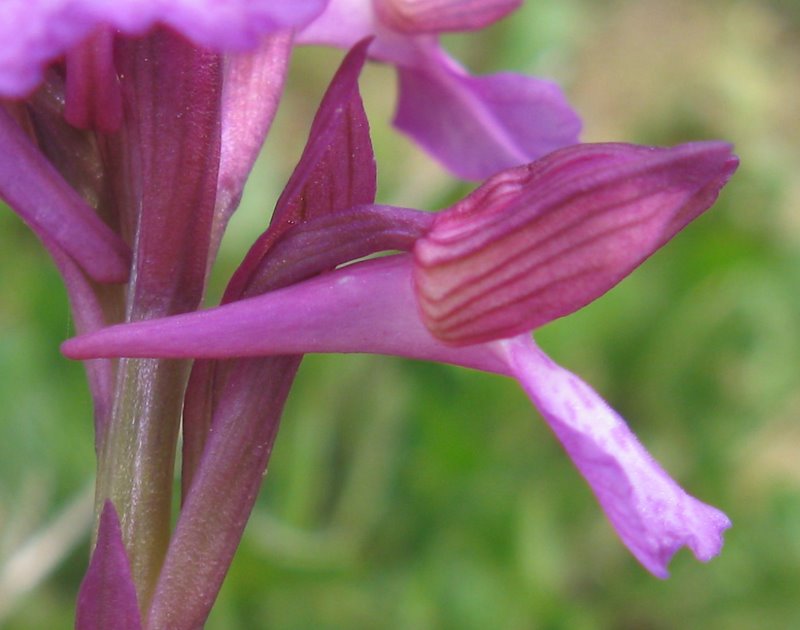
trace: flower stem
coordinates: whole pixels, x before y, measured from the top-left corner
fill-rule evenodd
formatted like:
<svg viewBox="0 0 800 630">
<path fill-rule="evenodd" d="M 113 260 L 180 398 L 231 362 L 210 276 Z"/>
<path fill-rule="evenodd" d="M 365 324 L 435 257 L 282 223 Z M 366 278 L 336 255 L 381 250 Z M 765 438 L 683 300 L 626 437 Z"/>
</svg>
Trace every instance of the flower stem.
<svg viewBox="0 0 800 630">
<path fill-rule="evenodd" d="M 114 410 L 106 438 L 98 454 L 98 476 L 95 508 L 98 515 L 106 499 L 111 499 L 120 517 L 123 539 L 128 554 L 142 614 L 148 608 L 169 541 L 175 456 L 183 393 L 188 372 L 188 361 L 124 359 L 119 364 Z"/>
</svg>

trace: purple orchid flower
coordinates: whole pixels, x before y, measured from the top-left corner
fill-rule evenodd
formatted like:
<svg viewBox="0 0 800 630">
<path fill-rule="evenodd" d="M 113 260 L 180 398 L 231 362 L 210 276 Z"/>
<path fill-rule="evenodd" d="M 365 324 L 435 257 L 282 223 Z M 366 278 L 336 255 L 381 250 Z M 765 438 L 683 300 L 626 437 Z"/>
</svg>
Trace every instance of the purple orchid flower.
<svg viewBox="0 0 800 630">
<path fill-rule="evenodd" d="M 579 123 L 555 86 L 511 73 L 471 78 L 438 46 L 437 33 L 481 28 L 518 7 L 519 0 L 414 1 L 294 0 L 179 1 L 9 0 L 0 4 L 0 196 L 33 228 L 55 260 L 67 284 L 79 338 L 65 344 L 65 352 L 86 362 L 96 413 L 98 467 L 96 543 L 78 601 L 77 628 L 196 628 L 204 623 L 229 565 L 262 480 L 284 403 L 304 352 L 376 352 L 446 362 L 513 377 L 520 382 L 588 481 L 624 542 L 648 569 L 662 577 L 671 554 L 685 544 L 703 561 L 718 553 L 727 517 L 684 493 L 649 456 L 617 415 L 589 387 L 542 355 L 529 331 L 585 305 L 615 284 L 713 202 L 736 165 L 727 144 L 706 142 L 663 150 L 614 144 L 575 146 L 519 166 L 576 140 Z M 257 241 L 232 279 L 219 309 L 196 313 L 217 248 L 274 115 L 297 30 L 303 40 L 346 46 L 370 34 L 348 54 L 322 102 L 300 162 L 278 203 L 268 231 Z M 397 65 L 402 93 L 395 122 L 456 172 L 475 179 L 499 172 L 466 199 L 438 215 L 375 204 L 375 162 L 356 82 L 369 46 L 372 57 Z M 174 532 L 170 522 L 174 459 L 181 412 L 185 426 L 181 510 Z M 403 253 L 347 265 L 367 255 L 390 250 Z"/>
<path fill-rule="evenodd" d="M 456 175 L 465 179 L 482 180 L 503 169 L 530 162 L 556 149 L 577 143 L 581 121 L 567 103 L 558 86 L 548 81 L 508 72 L 477 77 L 471 76 L 454 60 L 447 55 L 439 44 L 437 34 L 476 30 L 489 25 L 518 8 L 522 0 L 331 0 L 323 13 L 299 33 L 298 42 L 348 47 L 367 36 L 376 37 L 369 53 L 373 58 L 396 66 L 399 80 L 399 98 L 394 124 L 414 139 Z"/>
<path fill-rule="evenodd" d="M 618 534 L 637 559 L 656 576 L 667 576 L 666 564 L 679 547 L 689 546 L 699 560 L 708 560 L 720 551 L 723 532 L 730 524 L 724 514 L 686 494 L 647 453 L 622 420 L 590 387 L 549 359 L 533 342 L 528 331 L 580 308 L 605 293 L 711 204 L 738 164 L 725 143 L 704 142 L 663 149 L 616 144 L 581 145 L 558 151 L 536 162 L 498 174 L 462 201 L 439 214 L 364 204 L 314 217 L 285 232 L 259 264 L 299 265 L 321 271 L 335 259 L 344 262 L 374 249 L 404 249 L 408 252 L 348 265 L 320 276 L 250 297 L 206 311 L 109 328 L 64 343 L 63 351 L 72 358 L 123 356 L 221 359 L 324 352 L 364 352 L 397 355 L 454 364 L 510 376 L 519 381 L 592 488 Z"/>
</svg>

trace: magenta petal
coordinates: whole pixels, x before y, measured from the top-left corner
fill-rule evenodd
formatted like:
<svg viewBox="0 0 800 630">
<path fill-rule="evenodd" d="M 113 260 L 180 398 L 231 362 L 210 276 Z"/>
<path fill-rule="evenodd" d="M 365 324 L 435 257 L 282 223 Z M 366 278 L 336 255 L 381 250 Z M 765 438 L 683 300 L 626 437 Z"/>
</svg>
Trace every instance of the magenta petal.
<svg viewBox="0 0 800 630">
<path fill-rule="evenodd" d="M 122 539 L 120 524 L 117 514 L 111 502 L 106 500 L 100 519 L 97 540 L 87 572 L 81 585 L 77 601 L 76 630 L 140 630 L 141 620 L 129 562 Z"/>
<path fill-rule="evenodd" d="M 411 136 L 447 167 L 462 178 L 476 180 L 485 178 L 503 169 L 530 162 L 556 149 L 576 143 L 581 126 L 580 120 L 568 104 L 559 88 L 553 83 L 532 77 L 510 73 L 502 73 L 478 77 L 470 76 L 457 64 L 438 49 L 433 49 L 428 59 L 414 65 L 398 66 L 399 100 L 394 122 L 397 127 Z"/>
<path fill-rule="evenodd" d="M 101 220 L 90 206 L 77 194 L 38 150 L 4 108 L 0 107 L 0 197 L 7 202 L 45 243 L 53 242 L 71 257 L 94 279 L 100 282 L 125 282 L 128 277 L 130 252 L 126 244 Z"/>
<path fill-rule="evenodd" d="M 66 341 L 61 347 L 65 355 L 74 359 L 123 356 L 179 358 L 221 358 L 331 352 L 389 354 L 449 363 L 500 373 L 509 372 L 504 363 L 487 344 L 455 348 L 435 340 L 420 321 L 413 287 L 411 257 L 403 254 L 358 263 L 288 287 L 205 311 L 111 327 Z"/>
<path fill-rule="evenodd" d="M 155 0 L 3 0 L 0 6 L 0 96 L 23 97 L 41 81 L 43 68 L 50 62 L 63 55 L 99 27 L 107 26 L 129 35 L 139 35 L 158 23 L 170 26 L 199 45 L 217 50 L 244 50 L 256 47 L 263 35 L 287 28 L 299 28 L 317 16 L 325 6 L 327 0 L 230 0 L 223 2 L 215 0 L 172 1 Z"/>
<path fill-rule="evenodd" d="M 498 343 L 505 350 L 509 365 L 522 386 L 545 418 L 581 473 L 585 477 L 620 537 L 643 566 L 659 578 L 668 577 L 667 564 L 678 549 L 687 545 L 699 560 L 708 561 L 720 552 L 723 542 L 722 533 L 732 524 L 723 513 L 686 494 L 669 476 L 643 447 L 620 417 L 588 386 L 573 374 L 557 365 L 539 350 L 527 335 Z"/>
</svg>

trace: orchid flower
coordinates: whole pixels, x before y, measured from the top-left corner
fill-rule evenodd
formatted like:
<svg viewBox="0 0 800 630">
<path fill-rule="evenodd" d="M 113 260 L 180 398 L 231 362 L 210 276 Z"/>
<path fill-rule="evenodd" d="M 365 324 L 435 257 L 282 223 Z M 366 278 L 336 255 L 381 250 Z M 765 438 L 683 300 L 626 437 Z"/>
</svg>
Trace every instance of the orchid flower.
<svg viewBox="0 0 800 630">
<path fill-rule="evenodd" d="M 738 163 L 727 144 L 707 141 L 666 149 L 617 144 L 580 145 L 558 151 L 530 164 L 498 173 L 465 199 L 439 214 L 368 204 L 312 212 L 293 227 L 268 237 L 257 255 L 258 265 L 245 261 L 250 279 L 227 296 L 230 302 L 210 310 L 107 328 L 64 343 L 66 356 L 82 359 L 113 356 L 223 359 L 224 379 L 204 400 L 216 399 L 216 409 L 248 406 L 264 375 L 257 356 L 281 358 L 310 352 L 379 353 L 448 363 L 510 376 L 520 383 L 591 487 L 623 542 L 643 565 L 656 576 L 666 577 L 668 561 L 681 546 L 688 546 L 701 561 L 719 553 L 723 532 L 730 524 L 724 514 L 686 494 L 649 455 L 621 419 L 588 385 L 550 360 L 531 340 L 530 331 L 584 306 L 607 291 L 712 204 Z M 399 249 L 405 252 L 353 264 L 287 285 L 257 287 L 256 278 L 281 277 L 291 268 L 300 279 L 380 249 Z M 301 163 L 295 175 L 315 183 L 320 173 Z M 216 424 L 209 440 L 223 433 Z M 325 159 L 319 168 L 331 168 Z"/>
<path fill-rule="evenodd" d="M 376 60 L 392 64 L 397 68 L 399 97 L 394 125 L 414 139 L 450 170 L 463 179 L 481 180 L 503 169 L 530 162 L 554 150 L 577 142 L 581 123 L 556 85 L 544 80 L 510 72 L 474 77 L 444 52 L 438 41 L 437 34 L 475 30 L 486 27 L 518 8 L 522 0 L 331 0 L 323 13 L 299 33 L 297 42 L 338 46 L 348 48 L 364 37 L 375 36 L 369 54 Z"/>
<path fill-rule="evenodd" d="M 665 149 L 612 144 L 574 146 L 580 124 L 555 85 L 509 73 L 472 78 L 440 49 L 437 34 L 485 27 L 519 6 L 519 0 L 278 0 L 191 1 L 5 0 L 0 8 L 0 197 L 34 230 L 54 259 L 66 282 L 79 336 L 63 345 L 66 355 L 86 361 L 94 405 L 98 464 L 95 544 L 78 600 L 77 628 L 200 628 L 212 607 L 255 500 L 289 391 L 303 355 L 310 352 L 371 352 L 438 361 L 508 376 L 519 381 L 588 482 L 624 543 L 647 569 L 661 577 L 674 551 L 686 545 L 703 561 L 718 553 L 727 517 L 685 493 L 650 457 L 619 416 L 585 384 L 545 356 L 532 341 L 530 331 L 582 307 L 608 290 L 710 205 L 737 165 L 729 146 L 715 141 Z M 221 307 L 198 312 L 211 264 L 279 103 L 292 45 L 298 41 L 352 47 L 323 98 L 302 157 L 280 198 L 268 229 L 255 243 L 228 285 Z M 437 214 L 376 204 L 375 162 L 357 80 L 368 55 L 397 66 L 401 95 L 395 122 L 464 178 L 490 178 L 466 199 Z M 181 418 L 184 434 L 181 508 L 174 531 L 171 524 L 173 471 Z M 355 262 L 378 252 L 393 252 L 377 260 Z"/>
</svg>

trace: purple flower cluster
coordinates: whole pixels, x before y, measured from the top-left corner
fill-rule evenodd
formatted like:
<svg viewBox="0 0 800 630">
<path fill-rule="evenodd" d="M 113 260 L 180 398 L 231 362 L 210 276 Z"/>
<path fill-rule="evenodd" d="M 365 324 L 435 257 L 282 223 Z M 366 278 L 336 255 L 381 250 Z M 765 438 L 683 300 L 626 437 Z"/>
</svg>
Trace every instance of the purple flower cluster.
<svg viewBox="0 0 800 630">
<path fill-rule="evenodd" d="M 581 308 L 610 289 L 712 204 L 738 164 L 727 143 L 699 142 L 668 148 L 578 143 L 579 120 L 555 84 L 513 73 L 471 77 L 437 42 L 440 33 L 480 29 L 518 8 L 522 0 L 179 0 L 6 0 L 0 14 L 0 196 L 35 231 L 58 265 L 68 288 L 79 336 L 63 344 L 66 356 L 85 360 L 95 406 L 98 462 L 97 541 L 78 601 L 77 628 L 195 628 L 203 624 L 220 588 L 257 495 L 288 392 L 305 352 L 381 353 L 442 362 L 509 376 L 519 382 L 592 489 L 623 542 L 647 570 L 664 578 L 671 555 L 685 545 L 704 562 L 718 553 L 729 521 L 722 513 L 685 493 L 650 456 L 618 415 L 584 382 L 549 359 L 534 343 L 530 331 Z M 277 203 L 271 222 L 234 273 L 219 308 L 197 311 L 217 248 L 277 109 L 293 45 L 314 43 L 350 49 L 317 110 L 303 155 Z M 486 181 L 467 197 L 438 214 L 376 204 L 376 167 L 357 79 L 367 58 L 395 65 L 400 85 L 395 124 L 459 177 Z M 176 526 L 170 527 L 171 486 L 180 421 L 183 425 L 182 505 Z M 378 259 L 354 262 L 377 252 L 394 252 Z"/>
</svg>

